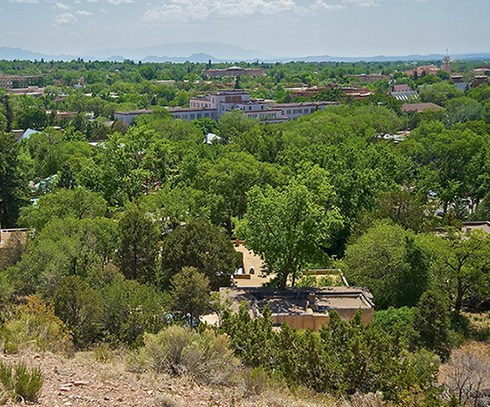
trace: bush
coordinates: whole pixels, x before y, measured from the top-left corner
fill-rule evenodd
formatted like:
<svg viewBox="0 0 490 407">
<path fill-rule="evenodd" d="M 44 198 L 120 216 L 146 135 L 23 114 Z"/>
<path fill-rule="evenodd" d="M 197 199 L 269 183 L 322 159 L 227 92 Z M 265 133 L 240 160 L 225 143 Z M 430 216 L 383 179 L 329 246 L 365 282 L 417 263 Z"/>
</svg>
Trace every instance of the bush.
<svg viewBox="0 0 490 407">
<path fill-rule="evenodd" d="M 156 333 L 164 326 L 164 296 L 153 288 L 147 285 L 134 281 L 125 279 L 123 275 L 117 274 L 110 283 L 105 285 L 100 291 L 103 299 L 103 309 L 101 322 L 102 328 L 102 334 L 105 341 L 115 344 L 123 344 L 133 346 L 141 346 L 143 343 L 143 336 L 144 332 Z"/>
<path fill-rule="evenodd" d="M 57 315 L 64 321 L 73 333 L 74 339 L 77 346 L 83 347 L 94 342 L 98 338 L 102 308 L 102 299 L 100 294 L 94 290 L 78 276 L 70 276 L 64 278 L 54 293 L 52 301 Z"/>
<path fill-rule="evenodd" d="M 54 310 L 36 296 L 30 296 L 26 304 L 19 306 L 17 311 L 15 317 L 6 321 L 2 328 L 1 335 L 4 350 L 8 353 L 14 353 L 21 349 L 31 348 L 38 351 L 48 351 L 66 353 L 71 352 L 73 346 L 68 331 L 62 321 L 54 314 Z"/>
<path fill-rule="evenodd" d="M 133 363 L 136 362 L 136 368 L 152 370 L 157 373 L 165 372 L 178 376 L 187 375 L 204 384 L 226 384 L 230 382 L 238 364 L 238 360 L 233 356 L 229 346 L 229 341 L 227 335 L 217 335 L 208 330 L 198 333 L 179 326 L 172 326 L 155 334 L 144 334 L 144 346 L 133 358 Z"/>
<path fill-rule="evenodd" d="M 16 364 L 11 364 L 0 361 L 0 381 L 2 388 L 2 398 L 6 398 L 24 402 L 25 401 L 36 402 L 40 394 L 44 378 L 40 368 L 28 368 L 24 362 L 20 362 Z"/>
</svg>

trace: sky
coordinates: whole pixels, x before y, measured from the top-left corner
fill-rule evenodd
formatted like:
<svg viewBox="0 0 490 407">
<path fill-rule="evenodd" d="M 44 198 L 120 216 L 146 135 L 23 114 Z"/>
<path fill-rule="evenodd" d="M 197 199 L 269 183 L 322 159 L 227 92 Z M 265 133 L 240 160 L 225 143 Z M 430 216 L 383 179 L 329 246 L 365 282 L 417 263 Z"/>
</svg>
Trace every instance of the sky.
<svg viewBox="0 0 490 407">
<path fill-rule="evenodd" d="M 448 49 L 450 54 L 490 52 L 490 0 L 0 0 L 0 46 L 16 47 L 49 54 L 90 55 L 91 51 L 103 48 L 115 49 L 133 47 L 143 47 L 166 43 L 193 42 L 218 42 L 239 46 L 245 49 L 256 50 L 275 56 L 299 56 L 318 55 L 351 56 L 396 55 L 443 53 Z"/>
</svg>

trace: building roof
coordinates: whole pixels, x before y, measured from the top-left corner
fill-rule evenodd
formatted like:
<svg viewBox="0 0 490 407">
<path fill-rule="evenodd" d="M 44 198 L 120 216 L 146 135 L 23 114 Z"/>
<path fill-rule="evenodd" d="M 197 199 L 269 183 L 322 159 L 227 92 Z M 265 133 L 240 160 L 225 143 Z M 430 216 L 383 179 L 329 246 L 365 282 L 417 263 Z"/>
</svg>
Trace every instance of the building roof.
<svg viewBox="0 0 490 407">
<path fill-rule="evenodd" d="M 23 140 L 28 140 L 31 136 L 31 135 L 39 133 L 39 131 L 32 129 L 29 128 L 23 133 L 17 141 L 18 142 L 22 141 Z"/>
<path fill-rule="evenodd" d="M 150 114 L 154 111 L 152 110 L 146 109 L 142 109 L 140 110 L 126 111 L 120 112 L 122 111 L 117 111 L 113 114 L 122 115 L 135 115 L 146 114 Z"/>
<path fill-rule="evenodd" d="M 444 108 L 436 104 L 428 102 L 429 103 L 406 103 L 402 105 L 402 110 L 407 113 L 410 112 L 416 112 L 418 113 L 423 112 L 427 110 L 440 110 Z"/>
<path fill-rule="evenodd" d="M 220 297 L 224 300 L 230 300 L 232 311 L 237 311 L 241 303 L 244 301 L 248 303 L 252 311 L 257 315 L 262 312 L 267 305 L 270 308 L 273 314 L 288 314 L 293 315 L 304 314 L 314 300 L 317 313 L 327 313 L 333 310 L 341 310 L 374 309 L 371 292 L 363 288 L 353 287 L 325 287 L 321 288 L 313 287 L 288 289 L 282 290 L 269 287 L 251 287 L 227 288 L 220 288 Z"/>
<path fill-rule="evenodd" d="M 392 91 L 395 92 L 408 92 L 414 90 L 407 84 L 398 84 L 400 85 L 395 85 L 392 87 Z"/>
</svg>

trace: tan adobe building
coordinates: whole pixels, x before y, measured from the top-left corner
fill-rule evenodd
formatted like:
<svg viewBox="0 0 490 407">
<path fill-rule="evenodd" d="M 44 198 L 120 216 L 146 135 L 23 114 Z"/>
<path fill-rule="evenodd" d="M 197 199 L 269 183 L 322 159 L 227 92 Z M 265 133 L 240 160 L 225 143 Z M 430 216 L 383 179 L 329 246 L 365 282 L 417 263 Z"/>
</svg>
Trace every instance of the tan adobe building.
<svg viewBox="0 0 490 407">
<path fill-rule="evenodd" d="M 251 287 L 231 288 L 225 287 L 220 289 L 220 299 L 226 303 L 231 303 L 231 310 L 237 312 L 242 302 L 247 303 L 250 315 L 255 318 L 260 316 L 267 305 L 272 310 L 272 321 L 275 326 L 279 326 L 285 323 L 295 329 L 304 329 L 319 330 L 324 325 L 328 324 L 330 319 L 330 312 L 336 311 L 343 321 L 349 322 L 359 310 L 363 323 L 368 324 L 374 319 L 374 306 L 371 293 L 364 288 L 350 287 L 296 288 L 283 290 L 267 287 Z"/>
</svg>

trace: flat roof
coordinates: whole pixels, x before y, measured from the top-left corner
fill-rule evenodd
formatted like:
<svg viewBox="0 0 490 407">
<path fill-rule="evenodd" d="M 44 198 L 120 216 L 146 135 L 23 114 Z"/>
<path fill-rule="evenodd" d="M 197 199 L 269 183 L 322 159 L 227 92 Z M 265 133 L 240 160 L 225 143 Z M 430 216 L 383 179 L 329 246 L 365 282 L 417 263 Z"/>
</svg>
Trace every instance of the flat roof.
<svg viewBox="0 0 490 407">
<path fill-rule="evenodd" d="M 119 111 L 114 112 L 114 114 L 122 115 L 126 115 L 145 114 L 150 114 L 154 111 L 153 110 L 141 109 L 142 110 L 137 110 L 121 112 Z"/>
<path fill-rule="evenodd" d="M 304 314 L 309 304 L 309 300 L 314 296 L 315 300 L 315 304 L 319 313 L 327 313 L 331 310 L 364 309 L 370 309 L 374 307 L 371 294 L 367 289 L 355 287 L 325 287 L 321 288 L 313 287 L 308 287 L 294 288 L 282 290 L 269 287 L 225 287 L 220 289 L 220 296 L 223 300 L 227 300 L 231 301 L 231 310 L 238 311 L 240 305 L 244 300 L 249 304 L 251 308 L 261 312 L 267 305 L 270 308 L 273 314 L 280 314 L 284 313 L 293 314 Z"/>
</svg>

